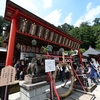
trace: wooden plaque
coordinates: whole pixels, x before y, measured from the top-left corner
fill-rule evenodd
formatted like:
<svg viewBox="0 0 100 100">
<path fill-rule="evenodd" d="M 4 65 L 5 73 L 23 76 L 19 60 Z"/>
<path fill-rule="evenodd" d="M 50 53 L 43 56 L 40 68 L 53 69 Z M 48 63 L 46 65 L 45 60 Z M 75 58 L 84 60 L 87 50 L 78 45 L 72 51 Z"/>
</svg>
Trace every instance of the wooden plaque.
<svg viewBox="0 0 100 100">
<path fill-rule="evenodd" d="M 54 41 L 57 42 L 58 38 L 58 34 L 56 33 L 55 32 L 55 37 Z"/>
<path fill-rule="evenodd" d="M 39 38 L 43 36 L 42 35 L 43 27 L 41 26 L 39 27 L 38 36 Z"/>
<path fill-rule="evenodd" d="M 52 41 L 53 40 L 54 32 L 51 32 L 50 35 L 50 41 Z"/>
<path fill-rule="evenodd" d="M 69 39 L 66 39 L 65 44 L 67 47 L 68 45 Z"/>
<path fill-rule="evenodd" d="M 45 35 L 44 38 L 47 39 L 48 39 L 49 31 L 49 29 L 46 29 Z"/>
<path fill-rule="evenodd" d="M 62 42 L 63 40 L 62 44 L 64 45 L 65 41 L 65 37 L 63 37 L 63 38 Z"/>
<path fill-rule="evenodd" d="M 76 42 L 74 42 L 73 48 L 75 48 L 76 44 Z"/>
<path fill-rule="evenodd" d="M 62 37 L 61 35 L 59 39 L 59 45 L 61 43 Z"/>
<path fill-rule="evenodd" d="M 36 24 L 34 23 L 32 23 L 30 29 L 29 33 L 32 35 L 35 35 L 36 29 Z"/>
<path fill-rule="evenodd" d="M 71 40 L 70 39 L 68 45 L 70 48 L 71 42 Z"/>
<path fill-rule="evenodd" d="M 73 47 L 73 42 L 72 40 L 71 47 L 72 49 Z"/>
<path fill-rule="evenodd" d="M 27 32 L 28 23 L 27 19 L 25 19 L 21 17 L 20 19 L 20 23 L 19 27 L 20 25 L 19 30 L 24 33 L 25 32 Z"/>
<path fill-rule="evenodd" d="M 79 43 L 77 48 L 79 49 L 80 45 Z"/>
</svg>

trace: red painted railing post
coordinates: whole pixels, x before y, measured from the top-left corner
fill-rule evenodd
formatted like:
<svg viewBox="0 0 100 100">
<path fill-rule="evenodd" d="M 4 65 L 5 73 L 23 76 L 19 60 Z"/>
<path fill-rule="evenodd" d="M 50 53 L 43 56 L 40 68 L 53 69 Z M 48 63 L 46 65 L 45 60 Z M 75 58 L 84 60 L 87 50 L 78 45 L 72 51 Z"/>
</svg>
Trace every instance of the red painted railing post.
<svg viewBox="0 0 100 100">
<path fill-rule="evenodd" d="M 81 64 L 83 65 L 82 59 L 82 55 L 79 49 L 78 50 L 78 54 L 80 61 Z"/>
</svg>

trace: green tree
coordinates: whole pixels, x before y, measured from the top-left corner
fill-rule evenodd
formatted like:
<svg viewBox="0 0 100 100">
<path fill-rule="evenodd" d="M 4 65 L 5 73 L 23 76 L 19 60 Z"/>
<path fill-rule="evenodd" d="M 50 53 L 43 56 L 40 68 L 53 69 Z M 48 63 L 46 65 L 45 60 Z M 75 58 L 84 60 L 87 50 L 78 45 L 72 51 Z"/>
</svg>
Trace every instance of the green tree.
<svg viewBox="0 0 100 100">
<path fill-rule="evenodd" d="M 65 23 L 60 26 L 58 26 L 58 30 L 59 29 L 66 33 L 70 33 L 68 32 L 74 27 L 66 23 Z"/>
<path fill-rule="evenodd" d="M 93 20 L 94 24 L 95 25 L 100 25 L 100 18 L 96 18 Z"/>
<path fill-rule="evenodd" d="M 96 41 L 96 47 L 99 51 L 100 49 L 100 35 L 99 35 Z"/>
<path fill-rule="evenodd" d="M 80 35 L 80 28 L 76 27 L 71 30 L 69 32 L 70 35 L 79 40 L 81 40 Z"/>
<path fill-rule="evenodd" d="M 94 33 L 94 32 L 91 26 L 84 26 L 86 27 L 81 27 L 80 29 L 80 33 L 81 41 L 84 43 L 80 46 L 83 48 L 88 49 L 90 44 L 94 49 L 95 47 L 95 43 L 96 39 Z"/>
<path fill-rule="evenodd" d="M 9 26 L 8 28 L 10 28 L 10 23 L 11 22 L 6 21 L 1 15 L 0 18 L 0 45 L 1 47 L 2 37 L 3 26 Z M 11 29 L 7 29 L 9 30 Z"/>
<path fill-rule="evenodd" d="M 89 22 L 83 22 L 80 24 L 80 28 L 83 27 L 89 26 Z"/>
<path fill-rule="evenodd" d="M 75 27 L 75 28 L 72 26 L 66 23 L 65 23 L 60 26 L 58 26 L 59 29 L 69 34 L 75 38 L 83 42 L 83 43 L 80 47 L 84 49 L 88 49 L 90 45 L 94 48 L 96 48 L 100 49 L 100 18 L 96 18 L 93 20 L 94 24 L 92 25 L 91 26 L 89 22 L 82 22 L 80 25 L 80 27 Z"/>
</svg>

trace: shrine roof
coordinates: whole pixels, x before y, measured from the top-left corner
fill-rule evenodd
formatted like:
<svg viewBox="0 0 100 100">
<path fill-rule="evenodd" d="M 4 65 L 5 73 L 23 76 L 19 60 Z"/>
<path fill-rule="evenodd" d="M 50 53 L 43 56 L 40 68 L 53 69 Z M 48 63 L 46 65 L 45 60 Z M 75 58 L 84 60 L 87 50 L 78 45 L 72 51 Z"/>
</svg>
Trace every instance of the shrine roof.
<svg viewBox="0 0 100 100">
<path fill-rule="evenodd" d="M 76 45 L 78 46 L 72 48 L 77 48 L 75 49 L 79 48 L 78 43 L 79 45 L 83 43 L 77 39 L 76 39 L 70 35 L 66 33 L 64 33 L 64 32 L 60 30 L 52 24 L 51 24 L 39 17 L 34 14 L 33 14 L 25 9 L 21 7 L 13 2 L 9 0 L 6 0 L 6 5 L 5 14 L 4 18 L 9 21 L 11 21 L 11 20 L 14 15 L 17 9 L 18 11 L 17 19 L 19 23 L 20 18 L 22 17 L 35 23 L 39 25 L 44 27 L 45 28 L 49 29 L 49 30 L 54 32 L 62 36 L 61 40 L 62 38 L 62 41 L 64 40 L 63 39 L 64 37 L 69 39 L 70 40 L 71 40 L 76 43 L 75 44 Z M 74 46 L 74 43 L 70 42 L 73 44 Z M 19 33 L 21 32 L 16 31 Z M 25 35 L 28 36 L 30 35 Z M 62 43 L 63 43 L 63 42 L 60 42 Z M 66 47 L 68 47 L 67 45 Z M 70 46 L 69 48 L 71 48 Z M 50 41 L 49 42 L 50 44 Z"/>
<path fill-rule="evenodd" d="M 83 53 L 83 56 L 87 56 L 88 57 L 90 55 L 99 55 L 100 53 L 100 51 L 99 51 L 95 49 L 90 46 L 88 50 Z"/>
</svg>

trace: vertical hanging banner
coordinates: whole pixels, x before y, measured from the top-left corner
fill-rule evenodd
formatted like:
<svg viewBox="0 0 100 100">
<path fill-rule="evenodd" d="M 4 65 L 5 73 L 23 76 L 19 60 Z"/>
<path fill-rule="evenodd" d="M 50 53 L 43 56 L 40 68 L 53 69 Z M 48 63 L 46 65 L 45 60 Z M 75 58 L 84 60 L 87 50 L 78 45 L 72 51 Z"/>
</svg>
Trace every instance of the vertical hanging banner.
<svg viewBox="0 0 100 100">
<path fill-rule="evenodd" d="M 13 84 L 15 80 L 16 69 L 15 68 L 11 66 L 7 66 L 7 67 L 2 68 L 1 73 L 0 82 L 0 86 L 3 86 Z"/>
<path fill-rule="evenodd" d="M 55 71 L 55 60 L 47 59 L 49 60 L 45 60 L 45 72 L 48 72 Z"/>
</svg>

